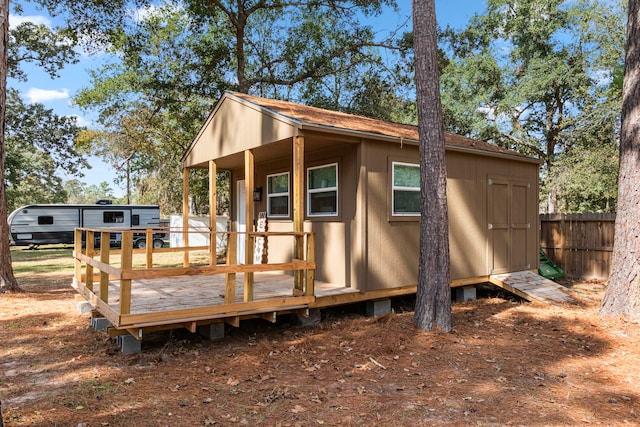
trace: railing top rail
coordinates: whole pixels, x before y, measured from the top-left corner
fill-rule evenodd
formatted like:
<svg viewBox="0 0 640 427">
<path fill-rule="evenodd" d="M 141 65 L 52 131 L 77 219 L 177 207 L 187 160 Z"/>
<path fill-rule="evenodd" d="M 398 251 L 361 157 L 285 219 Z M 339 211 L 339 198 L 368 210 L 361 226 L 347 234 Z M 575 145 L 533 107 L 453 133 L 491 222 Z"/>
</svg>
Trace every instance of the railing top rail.
<svg viewBox="0 0 640 427">
<path fill-rule="evenodd" d="M 268 236 L 302 236 L 314 234 L 313 232 L 299 231 L 271 231 L 261 232 L 251 231 L 247 232 L 229 231 L 223 231 L 213 230 L 208 227 L 191 227 L 187 230 L 182 227 L 132 227 L 128 228 L 122 227 L 92 228 L 82 227 L 78 227 L 75 229 L 82 231 L 105 232 L 113 233 L 134 232 L 139 232 L 149 230 L 167 232 L 185 233 L 188 232 L 197 232 L 201 233 L 206 231 L 212 233 L 232 235 Z"/>
</svg>

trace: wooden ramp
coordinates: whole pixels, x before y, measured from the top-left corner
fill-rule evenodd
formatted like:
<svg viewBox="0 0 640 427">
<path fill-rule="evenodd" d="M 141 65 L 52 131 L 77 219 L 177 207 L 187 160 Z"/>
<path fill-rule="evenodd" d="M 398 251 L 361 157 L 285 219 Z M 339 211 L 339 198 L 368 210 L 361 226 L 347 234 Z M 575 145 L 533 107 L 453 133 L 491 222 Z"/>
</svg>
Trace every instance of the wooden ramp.
<svg viewBox="0 0 640 427">
<path fill-rule="evenodd" d="M 536 301 L 548 303 L 578 303 L 578 301 L 567 288 L 541 276 L 531 271 L 523 271 L 492 275 L 490 277 L 490 282 L 495 285 L 519 296 L 529 301 Z"/>
</svg>

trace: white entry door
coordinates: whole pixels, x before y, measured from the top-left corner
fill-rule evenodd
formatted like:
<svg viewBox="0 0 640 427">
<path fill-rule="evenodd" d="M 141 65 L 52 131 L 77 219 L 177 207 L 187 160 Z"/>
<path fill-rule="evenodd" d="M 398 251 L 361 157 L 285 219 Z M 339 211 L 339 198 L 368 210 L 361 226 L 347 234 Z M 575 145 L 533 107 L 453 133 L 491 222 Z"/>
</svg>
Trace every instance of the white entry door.
<svg viewBox="0 0 640 427">
<path fill-rule="evenodd" d="M 245 180 L 238 180 L 237 185 L 236 209 L 237 215 L 237 231 L 240 233 L 246 232 L 246 199 Z M 237 242 L 237 260 L 238 264 L 245 264 L 245 234 L 239 234 Z"/>
</svg>

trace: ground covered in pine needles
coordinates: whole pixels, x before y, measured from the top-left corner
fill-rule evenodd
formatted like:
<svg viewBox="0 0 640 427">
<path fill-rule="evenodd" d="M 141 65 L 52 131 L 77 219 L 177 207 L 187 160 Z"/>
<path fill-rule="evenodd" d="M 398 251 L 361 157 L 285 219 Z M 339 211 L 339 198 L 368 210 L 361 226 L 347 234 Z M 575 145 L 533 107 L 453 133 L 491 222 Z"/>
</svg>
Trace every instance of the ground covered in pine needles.
<svg viewBox="0 0 640 427">
<path fill-rule="evenodd" d="M 70 274 L 44 272 L 20 279 L 25 293 L 0 295 L 0 398 L 5 426 L 415 426 L 430 425 L 527 426 L 640 425 L 640 325 L 597 317 L 597 313 L 604 289 L 603 281 L 565 281 L 580 298 L 581 304 L 556 306 L 527 303 L 488 287 L 479 291 L 480 300 L 453 304 L 454 333 L 424 333 L 413 328 L 412 298 L 393 299 L 394 313 L 380 318 L 366 318 L 361 304 L 325 311 L 318 327 L 301 328 L 295 319 L 282 316 L 277 325 L 261 321 L 242 321 L 240 328 L 228 327 L 226 339 L 213 343 L 182 330 L 148 335 L 140 354 L 122 355 L 113 341 L 90 327 L 88 315 L 79 315 L 75 307 Z"/>
</svg>

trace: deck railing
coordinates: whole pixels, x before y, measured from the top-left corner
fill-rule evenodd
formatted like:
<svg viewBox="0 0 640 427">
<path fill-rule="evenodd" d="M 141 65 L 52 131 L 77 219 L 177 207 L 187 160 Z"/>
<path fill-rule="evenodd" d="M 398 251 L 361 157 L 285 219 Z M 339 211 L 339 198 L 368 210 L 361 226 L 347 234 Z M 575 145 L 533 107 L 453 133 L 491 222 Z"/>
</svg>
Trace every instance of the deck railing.
<svg viewBox="0 0 640 427">
<path fill-rule="evenodd" d="M 301 296 L 310 297 L 314 295 L 315 263 L 315 238 L 312 232 L 229 232 L 209 231 L 209 246 L 154 247 L 155 236 L 181 232 L 185 237 L 194 230 L 158 229 L 102 229 L 76 228 L 75 233 L 74 253 L 75 263 L 74 281 L 77 286 L 85 289 L 95 301 L 109 306 L 109 281 L 119 281 L 119 315 L 125 315 L 131 313 L 132 295 L 132 280 L 166 278 L 178 276 L 226 274 L 224 304 L 235 304 L 236 274 L 244 272 L 244 302 L 253 302 L 253 274 L 259 272 L 293 271 L 294 277 L 292 297 Z M 292 254 L 290 262 L 266 263 L 253 263 L 253 250 L 257 239 L 268 239 L 277 237 L 292 238 Z M 182 266 L 170 265 L 158 260 L 162 253 L 182 254 Z M 237 263 L 237 249 L 239 240 L 243 238 L 246 246 L 245 263 Z M 216 238 L 223 234 L 227 240 L 226 254 L 216 254 Z M 193 261 L 196 251 L 205 252 L 207 257 Z M 115 234 L 119 237 L 117 248 L 108 243 Z M 196 232 L 202 235 L 202 229 Z"/>
</svg>

